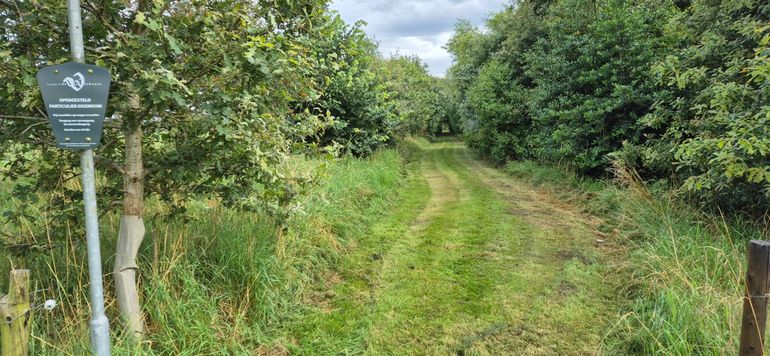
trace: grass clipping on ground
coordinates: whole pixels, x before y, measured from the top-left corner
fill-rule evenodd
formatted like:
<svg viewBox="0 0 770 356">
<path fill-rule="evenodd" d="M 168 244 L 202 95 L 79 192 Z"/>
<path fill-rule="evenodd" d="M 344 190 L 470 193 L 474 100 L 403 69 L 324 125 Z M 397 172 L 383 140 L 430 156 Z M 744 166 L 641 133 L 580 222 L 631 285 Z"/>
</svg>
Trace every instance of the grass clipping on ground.
<svg viewBox="0 0 770 356">
<path fill-rule="evenodd" d="M 604 220 L 600 230 L 620 236 L 629 254 L 631 279 L 627 282 L 626 294 L 629 301 L 605 342 L 608 352 L 619 354 L 655 354 L 678 355 L 707 354 L 731 354 L 737 352 L 740 334 L 740 317 L 743 293 L 742 277 L 745 270 L 745 245 L 751 239 L 767 239 L 767 232 L 739 219 L 726 220 L 721 217 L 702 213 L 677 202 L 670 192 L 651 192 L 634 172 L 619 167 L 616 171 L 616 181 L 611 183 L 579 178 L 565 170 L 555 167 L 544 167 L 532 162 L 512 162 L 505 168 L 509 174 L 541 186 L 571 202 L 583 206 L 585 211 Z"/>
<path fill-rule="evenodd" d="M 406 140 L 396 149 L 384 150 L 367 159 L 346 158 L 332 162 L 297 161 L 298 169 L 326 169 L 328 176 L 301 204 L 302 211 L 283 231 L 264 216 L 221 208 L 214 201 L 191 202 L 189 216 L 183 220 L 148 219 L 148 235 L 140 253 L 142 300 L 149 324 L 148 337 L 137 349 L 124 338 L 112 295 L 107 295 L 107 312 L 112 323 L 114 354 L 246 354 L 420 352 L 486 354 L 516 349 L 526 353 L 695 354 L 733 353 L 738 348 L 745 242 L 752 238 L 767 239 L 766 234 L 751 225 L 709 216 L 675 204 L 665 194 L 652 194 L 628 171 L 619 185 L 581 179 L 560 169 L 527 162 L 511 162 L 504 171 L 520 181 L 539 188 L 524 191 L 509 183 L 503 174 L 450 147 L 430 160 L 424 161 L 425 140 Z M 68 235 L 61 245 L 29 261 L 39 300 L 56 299 L 60 305 L 51 312 L 37 313 L 32 329 L 32 354 L 78 355 L 90 352 L 88 334 L 89 311 L 85 251 L 80 240 Z M 620 254 L 631 256 L 623 270 L 629 278 L 621 292 L 627 302 L 595 299 L 594 280 L 608 272 L 589 248 L 574 246 L 544 251 L 547 239 L 567 233 L 576 221 L 582 221 L 584 239 L 614 237 Z M 119 216 L 106 214 L 102 220 L 104 271 L 110 271 Z M 586 347 L 576 347 L 575 338 L 562 338 L 565 326 L 574 327 L 594 318 L 592 302 L 607 323 L 586 326 Z M 547 267 L 556 279 L 528 273 L 539 269 L 538 260 L 555 260 L 561 267 Z M 536 238 L 502 245 L 493 235 L 527 234 Z M 426 279 L 445 280 L 450 277 L 457 280 L 440 288 L 424 291 Z M 547 210 L 539 209 L 538 201 L 559 197 Z M 526 259 L 512 261 L 510 251 L 529 253 Z M 400 237 L 411 234 L 419 238 L 401 242 Z M 546 307 L 556 300 L 560 307 L 550 311 Z M 487 219 L 504 215 L 505 223 Z M 112 291 L 111 278 L 107 277 L 105 289 Z M 517 303 L 532 307 L 524 314 Z M 453 264 L 431 265 L 451 259 Z M 449 168 L 461 162 L 465 169 Z M 550 349 L 541 344 L 551 339 Z"/>
<path fill-rule="evenodd" d="M 447 141 L 424 146 L 422 157 L 399 191 L 398 203 L 356 241 L 356 245 L 335 264 L 332 286 L 323 285 L 324 304 L 312 314 L 296 322 L 290 333 L 298 338 L 298 346 L 291 351 L 301 354 L 363 353 L 368 354 L 589 354 L 601 352 L 601 342 L 617 310 L 618 276 L 596 245 L 592 224 L 566 206 L 558 206 L 524 186 L 514 185 L 510 178 L 494 169 L 480 165 L 458 141 Z"/>
</svg>

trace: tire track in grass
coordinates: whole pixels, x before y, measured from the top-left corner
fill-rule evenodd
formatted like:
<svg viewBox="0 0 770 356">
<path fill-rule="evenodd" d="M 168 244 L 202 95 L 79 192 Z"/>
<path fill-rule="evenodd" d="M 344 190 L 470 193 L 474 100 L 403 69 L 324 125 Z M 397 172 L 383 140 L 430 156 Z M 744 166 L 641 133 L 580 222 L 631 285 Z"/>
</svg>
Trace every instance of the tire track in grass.
<svg viewBox="0 0 770 356">
<path fill-rule="evenodd" d="M 608 271 L 601 255 L 591 244 L 593 238 L 591 224 L 568 208 L 528 186 L 519 184 L 470 158 L 465 148 L 456 142 L 432 145 L 428 153 L 444 176 L 457 182 L 459 199 L 446 202 L 446 208 L 430 214 L 431 221 L 423 222 L 424 228 L 404 236 L 404 246 L 417 246 L 408 250 L 395 248 L 390 256 L 394 259 L 383 267 L 377 290 L 378 304 L 374 312 L 372 332 L 368 338 L 368 354 L 556 354 L 560 355 L 598 353 L 612 310 L 613 288 L 604 282 Z"/>
<path fill-rule="evenodd" d="M 601 342 L 619 306 L 618 288 L 621 284 L 617 258 L 612 251 L 601 250 L 596 243 L 596 228 L 601 220 L 583 214 L 573 207 L 528 184 L 519 181 L 472 158 L 466 148 L 458 144 L 451 148 L 460 175 L 484 185 L 505 201 L 509 208 L 505 213 L 515 217 L 515 223 L 522 228 L 507 241 L 514 246 L 507 257 L 515 261 L 508 284 L 501 284 L 499 300 L 505 300 L 510 322 L 507 328 L 500 328 L 484 341 L 479 340 L 476 348 L 471 347 L 471 353 L 489 353 L 536 354 L 600 354 L 602 350 Z M 479 333 L 483 335 L 489 331 L 484 330 Z"/>
<path fill-rule="evenodd" d="M 504 251 L 505 240 L 499 240 L 495 237 L 509 235 L 515 227 L 511 216 L 505 215 L 505 204 L 483 185 L 470 183 L 467 177 L 461 175 L 453 158 L 455 142 L 432 145 L 431 153 L 444 176 L 451 176 L 460 186 L 459 199 L 451 203 L 422 230 L 404 237 L 406 240 L 419 241 L 418 248 L 393 254 L 397 259 L 383 269 L 378 296 L 379 304 L 369 345 L 371 354 L 413 354 L 417 353 L 444 354 L 464 350 L 463 342 L 478 330 L 488 329 L 490 325 L 504 324 L 505 311 L 494 297 L 497 284 L 505 281 L 505 269 L 498 264 L 506 259 Z"/>
<path fill-rule="evenodd" d="M 421 167 L 421 174 L 428 184 L 430 191 L 430 197 L 425 207 L 415 219 L 410 226 L 410 233 L 415 233 L 421 229 L 452 202 L 458 200 L 459 190 L 456 174 L 438 169 L 435 155 L 431 152 L 440 148 L 440 146 L 429 146 L 426 151 Z"/>
<path fill-rule="evenodd" d="M 607 257 L 593 245 L 593 221 L 543 193 L 473 159 L 458 141 L 428 145 L 423 155 L 420 172 L 402 191 L 403 203 L 386 213 L 381 222 L 373 227 L 371 236 L 359 242 L 357 250 L 340 262 L 345 281 L 334 288 L 333 310 L 315 316 L 304 328 L 301 344 L 307 344 L 298 353 L 308 354 L 481 355 L 577 355 L 601 353 L 601 342 L 615 309 L 614 276 Z M 373 250 L 379 258 L 371 259 Z"/>
</svg>

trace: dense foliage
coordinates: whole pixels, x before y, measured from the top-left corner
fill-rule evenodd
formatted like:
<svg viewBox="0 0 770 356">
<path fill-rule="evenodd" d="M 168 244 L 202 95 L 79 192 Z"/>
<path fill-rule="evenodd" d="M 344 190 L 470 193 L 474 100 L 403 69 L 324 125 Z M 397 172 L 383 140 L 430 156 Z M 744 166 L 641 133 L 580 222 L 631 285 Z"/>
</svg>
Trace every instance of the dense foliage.
<svg viewBox="0 0 770 356">
<path fill-rule="evenodd" d="M 82 2 L 86 62 L 106 67 L 113 77 L 103 143 L 96 151 L 100 208 L 102 214 L 119 207 L 121 212 L 113 274 L 120 311 L 130 332 L 140 337 L 144 331 L 137 286 L 138 251 L 145 234 L 145 201 L 150 198 L 164 206 L 155 213 L 184 212 L 190 202 L 204 199 L 241 210 L 258 210 L 274 218 L 279 229 L 285 229 L 300 195 L 315 181 L 310 173 L 292 168 L 292 155 L 321 153 L 367 155 L 393 140 L 409 111 L 397 109 L 391 90 L 412 90 L 389 84 L 376 44 L 366 37 L 359 24 L 349 26 L 330 10 L 326 0 L 118 1 Z M 40 67 L 70 61 L 65 1 L 0 1 L 0 144 L 0 190 L 12 186 L 14 199 L 4 207 L 0 242 L 19 256 L 60 247 L 60 242 L 82 232 L 78 154 L 55 148 L 35 76 Z M 423 67 L 420 80 L 433 84 Z"/>
<path fill-rule="evenodd" d="M 706 202 L 766 212 L 770 197 L 770 4 L 763 1 L 695 1 L 684 11 L 678 12 L 666 26 L 664 36 L 676 44 L 676 50 L 669 55 L 659 58 L 650 69 L 656 77 L 661 97 L 641 123 L 660 134 L 650 137 L 639 154 L 645 166 L 657 173 L 675 175 L 683 180 L 684 187 Z"/>
<path fill-rule="evenodd" d="M 416 56 L 395 56 L 384 62 L 382 71 L 397 112 L 401 119 L 398 131 L 401 135 L 430 135 L 448 133 L 456 133 L 458 129 L 456 102 L 452 89 L 445 79 L 433 77 L 428 72 L 427 66 Z"/>
<path fill-rule="evenodd" d="M 516 158 L 563 164 L 588 175 L 603 175 L 613 158 L 639 169 L 646 177 L 668 179 L 699 202 L 764 213 L 770 200 L 770 133 L 768 123 L 768 55 L 770 6 L 761 1 L 672 1 L 666 0 L 589 2 L 581 0 L 533 0 L 521 2 L 491 17 L 484 32 L 461 20 L 447 47 L 456 60 L 448 75 L 459 96 L 459 108 L 467 144 L 497 163 Z"/>
<path fill-rule="evenodd" d="M 368 155 L 381 146 L 391 141 L 393 132 L 399 121 L 382 77 L 378 73 L 381 60 L 378 56 L 376 44 L 366 36 L 359 23 L 352 26 L 345 24 L 338 16 L 329 20 L 321 29 L 326 33 L 314 43 L 315 56 L 328 65 L 318 72 L 319 77 L 321 96 L 318 101 L 312 103 L 319 112 L 327 112 L 335 119 L 333 125 L 320 135 L 320 143 L 356 155 Z"/>
<path fill-rule="evenodd" d="M 294 152 L 316 152 L 319 147 L 337 153 L 369 154 L 399 133 L 424 133 L 433 112 L 417 112 L 436 105 L 410 104 L 415 96 L 438 103 L 437 82 L 419 62 L 380 59 L 376 44 L 366 37 L 359 24 L 350 26 L 326 9 L 326 1 L 203 2 L 197 1 L 141 2 L 130 8 L 118 0 L 83 5 L 87 62 L 108 67 L 113 77 L 104 143 L 97 151 L 97 168 L 104 173 L 100 193 L 103 209 L 114 208 L 124 194 L 126 135 L 140 133 L 145 184 L 149 193 L 180 209 L 189 198 L 211 196 L 233 206 L 261 209 L 282 215 L 310 177 L 291 177 L 284 162 Z M 0 3 L 0 21 L 5 24 L 0 34 L 0 145 L 3 176 L 24 184 L 16 185 L 19 199 L 37 199 L 28 192 L 48 192 L 47 213 L 69 217 L 52 220 L 65 222 L 78 217 L 79 186 L 69 183 L 77 178 L 77 155 L 54 148 L 34 75 L 41 66 L 69 61 L 65 3 L 45 2 Z M 10 214 L 14 220 L 33 212 L 15 208 Z M 404 128 L 402 122 L 419 122 L 420 129 Z M 414 90 L 406 81 L 419 83 Z"/>
<path fill-rule="evenodd" d="M 149 191 L 170 203 L 181 203 L 190 196 L 214 194 L 230 205 L 279 207 L 291 199 L 298 187 L 282 175 L 282 163 L 299 139 L 322 128 L 329 120 L 324 113 L 293 111 L 294 107 L 317 98 L 314 73 L 324 65 L 312 56 L 312 21 L 322 21 L 325 3 L 275 3 L 254 4 L 250 2 L 141 2 L 136 9 L 126 9 L 121 1 L 84 4 L 84 21 L 87 62 L 107 66 L 113 77 L 108 115 L 110 119 L 103 144 L 97 151 L 97 161 L 106 171 L 100 193 L 103 202 L 119 201 L 123 191 L 122 181 L 125 135 L 138 129 L 142 131 L 144 178 Z M 49 213 L 58 214 L 78 200 L 78 186 L 63 184 L 74 174 L 75 154 L 52 147 L 53 139 L 45 122 L 39 90 L 34 76 L 39 66 L 69 61 L 65 3 L 50 2 L 22 2 L 15 6 L 3 4 L 0 20 L 5 23 L 0 39 L 3 55 L 0 64 L 0 110 L 3 116 L 0 140 L 8 177 L 32 177 L 30 191 L 57 192 Z M 33 153 L 25 155 L 12 154 L 21 150 Z"/>
</svg>

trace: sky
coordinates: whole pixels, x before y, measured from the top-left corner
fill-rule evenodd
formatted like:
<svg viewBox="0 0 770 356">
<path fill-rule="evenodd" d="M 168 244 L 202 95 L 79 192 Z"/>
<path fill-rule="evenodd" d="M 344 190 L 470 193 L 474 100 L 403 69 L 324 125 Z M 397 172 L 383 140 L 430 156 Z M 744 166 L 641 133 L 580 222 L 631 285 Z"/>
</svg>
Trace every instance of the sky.
<svg viewBox="0 0 770 356">
<path fill-rule="evenodd" d="M 451 55 L 442 48 L 452 36 L 454 25 L 459 18 L 466 19 L 481 28 L 490 14 L 501 11 L 511 0 L 334 0 L 330 6 L 332 10 L 337 10 L 347 23 L 352 24 L 359 20 L 363 20 L 368 24 L 365 28 L 368 35 L 380 44 L 380 52 L 386 57 L 396 54 L 407 55 L 416 55 L 428 64 L 430 72 L 437 76 L 443 76 L 452 62 Z"/>
</svg>

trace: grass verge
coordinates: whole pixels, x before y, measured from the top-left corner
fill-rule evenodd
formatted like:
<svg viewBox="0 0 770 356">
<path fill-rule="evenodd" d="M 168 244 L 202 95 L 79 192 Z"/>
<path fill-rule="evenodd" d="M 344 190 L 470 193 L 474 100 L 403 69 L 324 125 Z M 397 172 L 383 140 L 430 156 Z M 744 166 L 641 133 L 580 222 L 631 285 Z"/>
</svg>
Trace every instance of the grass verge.
<svg viewBox="0 0 770 356">
<path fill-rule="evenodd" d="M 608 333 L 605 343 L 608 354 L 665 354 L 669 355 L 718 354 L 731 354 L 737 351 L 740 334 L 740 317 L 743 290 L 742 278 L 745 268 L 745 245 L 751 239 L 767 239 L 767 230 L 737 218 L 728 219 L 702 213 L 681 204 L 665 192 L 651 192 L 631 171 L 618 170 L 618 182 L 605 182 L 582 178 L 557 167 L 547 167 L 531 162 L 510 162 L 505 168 L 507 173 L 541 187 L 564 199 L 584 208 L 586 212 L 604 219 L 601 230 L 619 236 L 629 252 L 632 277 L 626 290 L 629 301 L 620 319 Z"/>
<path fill-rule="evenodd" d="M 396 200 L 409 158 L 419 154 L 414 143 L 406 143 L 395 149 L 383 150 L 366 159 L 347 158 L 332 162 L 300 161 L 297 169 L 325 169 L 328 174 L 300 205 L 302 211 L 282 229 L 265 216 L 223 208 L 214 201 L 191 201 L 188 217 L 170 219 L 152 218 L 152 211 L 163 210 L 158 204 L 148 203 L 147 234 L 140 253 L 140 286 L 143 292 L 141 297 L 148 324 L 148 337 L 137 347 L 124 337 L 117 314 L 110 272 L 112 268 L 119 217 L 108 213 L 101 220 L 107 310 L 113 334 L 113 353 L 117 355 L 134 354 L 212 355 L 233 354 L 287 354 L 296 341 L 283 330 L 294 320 L 311 312 L 308 301 L 317 297 L 313 285 L 324 278 L 341 257 Z M 51 312 L 36 312 L 32 330 L 31 354 L 39 355 L 79 355 L 89 353 L 88 322 L 89 318 L 87 269 L 83 239 L 79 236 L 64 236 L 56 248 L 25 258 L 1 256 L 5 265 L 32 269 L 32 278 L 39 292 L 35 300 L 57 299 L 59 306 Z M 46 239 L 46 236 L 33 236 L 30 240 Z"/>
</svg>

